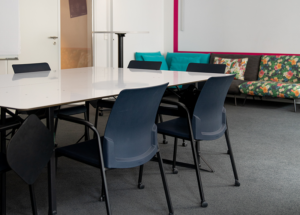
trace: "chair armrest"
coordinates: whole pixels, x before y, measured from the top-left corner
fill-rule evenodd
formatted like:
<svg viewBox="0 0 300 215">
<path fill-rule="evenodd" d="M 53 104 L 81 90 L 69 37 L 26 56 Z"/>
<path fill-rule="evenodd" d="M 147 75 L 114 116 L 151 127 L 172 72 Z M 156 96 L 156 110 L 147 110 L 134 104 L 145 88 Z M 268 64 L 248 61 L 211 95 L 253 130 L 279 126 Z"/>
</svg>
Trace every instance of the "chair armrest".
<svg viewBox="0 0 300 215">
<path fill-rule="evenodd" d="M 79 124 L 84 125 L 92 129 L 93 129 L 94 125 L 91 123 L 85 120 L 78 118 L 62 114 L 58 114 L 58 118 L 63 120 Z"/>
<path fill-rule="evenodd" d="M 177 105 L 179 107 L 183 108 L 185 110 L 186 116 L 188 122 L 190 135 L 192 138 L 193 140 L 194 138 L 192 130 L 191 120 L 189 112 L 187 108 L 183 103 L 169 100 L 167 99 L 163 99 L 162 98 L 161 103 L 164 103 L 168 104 Z"/>
<path fill-rule="evenodd" d="M 174 90 L 170 90 L 168 87 L 166 90 L 166 91 L 170 92 L 176 96 L 176 97 L 181 98 L 181 96 L 173 91 Z M 176 87 L 179 89 L 177 86 Z M 179 90 L 178 89 L 178 91 L 179 91 Z"/>
<path fill-rule="evenodd" d="M 184 109 L 187 114 L 188 118 L 190 118 L 189 112 L 187 108 L 183 103 L 179 102 L 166 99 L 162 99 L 161 102 L 162 103 L 175 105 Z"/>
</svg>

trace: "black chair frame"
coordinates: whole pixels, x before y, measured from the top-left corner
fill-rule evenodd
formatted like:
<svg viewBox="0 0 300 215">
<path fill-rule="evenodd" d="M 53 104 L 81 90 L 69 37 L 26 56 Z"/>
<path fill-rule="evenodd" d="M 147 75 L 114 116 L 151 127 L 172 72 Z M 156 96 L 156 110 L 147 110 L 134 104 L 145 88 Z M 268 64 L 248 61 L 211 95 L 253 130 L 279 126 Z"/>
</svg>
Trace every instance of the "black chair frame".
<svg viewBox="0 0 300 215">
<path fill-rule="evenodd" d="M 206 208 L 207 204 L 205 201 L 199 170 L 201 169 L 202 170 L 200 161 L 201 159 L 210 167 L 205 160 L 201 157 L 200 150 L 200 141 L 195 140 L 193 136 L 192 128 L 191 124 L 191 120 L 189 112 L 185 105 L 182 103 L 165 99 L 164 100 L 163 98 L 161 103 L 171 104 L 172 105 L 176 105 L 177 107 L 181 107 L 185 112 L 189 127 L 189 132 L 193 156 L 194 160 L 194 164 L 190 164 L 176 161 L 177 151 L 177 138 L 181 138 L 177 136 L 175 136 L 173 156 L 173 160 L 171 160 L 163 159 L 163 162 L 167 164 L 171 164 L 172 166 L 173 173 L 175 174 L 179 173 L 175 166 L 180 166 L 189 168 L 196 169 L 197 178 L 201 201 L 201 206 Z M 227 128 L 225 132 L 225 136 L 228 149 L 227 154 L 229 154 L 233 171 L 235 180 L 235 186 L 240 186 L 240 184 L 237 172 L 235 163 L 232 149 L 230 141 L 227 121 L 226 120 Z"/>
</svg>

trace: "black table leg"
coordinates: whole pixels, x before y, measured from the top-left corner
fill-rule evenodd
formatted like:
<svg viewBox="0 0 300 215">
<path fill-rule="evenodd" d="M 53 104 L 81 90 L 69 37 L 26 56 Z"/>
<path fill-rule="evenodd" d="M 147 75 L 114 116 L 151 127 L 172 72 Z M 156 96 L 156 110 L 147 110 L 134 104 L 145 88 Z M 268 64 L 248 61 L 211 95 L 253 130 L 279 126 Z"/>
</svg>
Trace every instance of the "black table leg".
<svg viewBox="0 0 300 215">
<path fill-rule="evenodd" d="M 0 198 L 1 204 L 1 214 L 6 214 L 6 173 L 2 173 L 1 176 L 0 181 L 1 179 L 1 200 Z M 2 131 L 1 134 L 1 151 L 2 153 L 6 153 L 6 131 Z M 6 115 L 6 110 L 5 108 L 1 108 L 1 124 L 3 124 L 5 123 Z"/>
<path fill-rule="evenodd" d="M 56 159 L 55 158 L 55 152 L 54 150 L 51 158 L 48 164 L 48 191 L 49 211 L 49 215 L 52 215 L 57 214 L 56 198 L 56 194 L 55 175 L 56 175 L 55 166 Z M 53 133 L 53 139 L 55 134 L 54 133 L 54 107 L 50 107 L 48 108 L 47 121 L 47 126 L 49 130 Z"/>
<path fill-rule="evenodd" d="M 90 103 L 86 101 L 85 103 L 86 109 L 86 119 L 85 120 L 89 121 L 89 117 L 90 113 L 88 112 L 90 112 L 89 109 L 90 104 L 89 106 Z M 85 140 L 87 140 L 85 141 L 90 140 L 89 130 L 87 126 L 85 126 Z"/>
<path fill-rule="evenodd" d="M 125 37 L 125 33 L 117 33 L 118 37 L 118 66 L 119 68 L 123 68 L 123 52 L 124 48 L 123 39 Z"/>
</svg>

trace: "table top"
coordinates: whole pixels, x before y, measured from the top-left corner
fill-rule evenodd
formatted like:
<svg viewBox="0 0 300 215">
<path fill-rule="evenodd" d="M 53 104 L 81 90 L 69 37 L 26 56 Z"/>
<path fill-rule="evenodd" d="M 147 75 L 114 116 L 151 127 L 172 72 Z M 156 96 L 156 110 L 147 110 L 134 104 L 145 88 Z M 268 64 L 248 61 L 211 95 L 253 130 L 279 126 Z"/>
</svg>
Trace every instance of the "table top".
<svg viewBox="0 0 300 215">
<path fill-rule="evenodd" d="M 192 72 L 165 71 L 157 70 L 149 70 L 117 68 L 102 68 L 88 67 L 86 68 L 81 68 L 42 72 L 38 72 L 15 74 L 0 75 L 0 107 L 22 110 L 29 110 L 61 105 L 85 101 L 95 100 L 101 98 L 109 97 L 118 95 L 124 89 L 149 87 L 169 82 L 169 86 L 173 86 L 201 81 L 205 81 L 209 78 L 215 76 L 226 76 L 226 74 L 198 73 Z"/>
<path fill-rule="evenodd" d="M 146 31 L 94 31 L 91 33 L 111 33 L 120 34 L 124 34 L 128 33 L 133 34 L 148 33 L 150 32 Z"/>
</svg>

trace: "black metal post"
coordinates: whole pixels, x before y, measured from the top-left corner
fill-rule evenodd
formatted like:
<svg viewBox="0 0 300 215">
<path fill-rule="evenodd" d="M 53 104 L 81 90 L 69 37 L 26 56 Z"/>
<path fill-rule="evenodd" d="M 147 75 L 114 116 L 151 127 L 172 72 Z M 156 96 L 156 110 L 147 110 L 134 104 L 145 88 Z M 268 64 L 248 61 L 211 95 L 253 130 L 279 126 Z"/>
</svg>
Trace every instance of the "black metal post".
<svg viewBox="0 0 300 215">
<path fill-rule="evenodd" d="M 1 176 L 1 214 L 6 214 L 6 173 L 2 173 Z M 1 132 L 1 151 L 2 153 L 6 153 L 6 132 L 5 130 Z M 6 113 L 5 108 L 1 108 L 1 124 L 3 125 L 5 122 L 6 117 Z"/>
<path fill-rule="evenodd" d="M 56 187 L 55 183 L 56 167 L 55 163 L 56 163 L 55 151 L 54 150 L 50 160 L 48 164 L 48 193 L 49 209 L 49 213 L 47 214 L 52 215 L 57 214 L 56 197 Z M 54 113 L 54 109 L 53 107 L 49 107 L 48 109 L 47 120 L 47 126 L 49 130 L 53 133 L 53 139 L 54 137 Z"/>
<path fill-rule="evenodd" d="M 86 107 L 85 120 L 89 121 L 89 105 L 90 107 L 89 102 L 86 101 L 85 104 Z M 87 126 L 85 126 L 85 139 L 86 141 L 90 139 L 89 130 Z"/>
<path fill-rule="evenodd" d="M 119 68 L 123 68 L 123 52 L 124 48 L 123 39 L 125 37 L 125 33 L 117 33 L 118 37 L 118 66 Z"/>
</svg>

